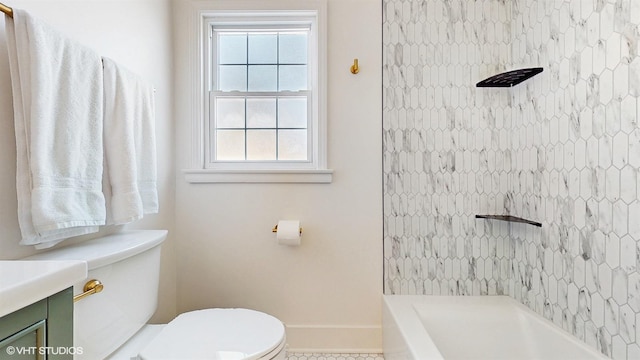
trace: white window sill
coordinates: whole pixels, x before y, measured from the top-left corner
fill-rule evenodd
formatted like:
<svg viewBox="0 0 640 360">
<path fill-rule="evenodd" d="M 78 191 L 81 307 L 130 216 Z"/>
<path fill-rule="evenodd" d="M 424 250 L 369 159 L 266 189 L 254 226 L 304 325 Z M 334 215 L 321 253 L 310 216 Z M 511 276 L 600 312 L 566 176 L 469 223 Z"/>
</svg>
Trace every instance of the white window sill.
<svg viewBox="0 0 640 360">
<path fill-rule="evenodd" d="M 183 170 L 186 181 L 190 183 L 332 183 L 332 178 L 333 170 L 329 169 L 323 170 L 222 170 L 200 169 L 192 170 Z"/>
</svg>

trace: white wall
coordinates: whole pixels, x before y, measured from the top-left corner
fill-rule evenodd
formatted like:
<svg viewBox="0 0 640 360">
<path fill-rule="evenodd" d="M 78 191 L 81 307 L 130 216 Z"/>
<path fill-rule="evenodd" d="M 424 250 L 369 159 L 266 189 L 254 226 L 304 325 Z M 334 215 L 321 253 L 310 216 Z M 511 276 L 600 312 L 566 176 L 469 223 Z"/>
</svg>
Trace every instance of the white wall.
<svg viewBox="0 0 640 360">
<path fill-rule="evenodd" d="M 375 351 L 381 349 L 382 241 L 381 135 L 381 2 L 368 0 L 329 0 L 328 13 L 328 166 L 335 170 L 333 184 L 188 184 L 180 171 L 189 166 L 191 109 L 189 70 L 189 19 L 192 1 L 175 0 L 175 57 L 177 144 L 176 211 L 178 271 L 178 311 L 184 311 L 209 307 L 246 307 L 268 312 L 286 323 L 290 349 L 357 350 Z M 271 230 L 279 219 L 299 219 L 304 227 L 303 245 L 292 248 L 277 245 Z M 361 72 L 353 76 L 349 70 L 354 58 L 359 58 Z"/>
<path fill-rule="evenodd" d="M 173 239 L 174 205 L 174 144 L 172 115 L 171 30 L 171 8 L 169 0 L 129 0 L 125 1 L 105 0 L 62 1 L 46 0 L 36 1 L 26 0 L 14 0 L 4 2 L 11 7 L 24 9 L 53 26 L 66 35 L 94 49 L 100 54 L 111 58 L 153 83 L 156 89 L 156 127 L 159 165 L 158 163 L 159 192 L 161 211 L 127 227 L 129 228 L 170 229 L 170 237 L 163 247 L 162 278 L 159 308 L 153 320 L 168 321 L 175 315 L 176 302 L 175 287 L 175 260 Z M 0 166 L 3 170 L 0 174 L 0 227 L 2 234 L 0 245 L 0 259 L 16 259 L 35 253 L 33 248 L 18 245 L 20 235 L 16 212 L 17 203 L 15 181 L 15 144 L 12 105 L 12 99 L 4 25 L 4 16 L 0 16 Z M 102 230 L 108 233 L 116 228 Z"/>
</svg>

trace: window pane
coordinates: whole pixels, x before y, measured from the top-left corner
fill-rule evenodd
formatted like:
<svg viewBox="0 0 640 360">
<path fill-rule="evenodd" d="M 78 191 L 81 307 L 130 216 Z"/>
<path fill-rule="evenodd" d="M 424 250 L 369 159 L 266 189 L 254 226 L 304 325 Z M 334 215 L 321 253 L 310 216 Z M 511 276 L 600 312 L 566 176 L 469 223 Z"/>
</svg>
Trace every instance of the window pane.
<svg viewBox="0 0 640 360">
<path fill-rule="evenodd" d="M 218 58 L 219 64 L 247 64 L 247 38 L 246 34 L 219 34 L 218 41 Z"/>
<path fill-rule="evenodd" d="M 276 130 L 247 130 L 247 160 L 276 160 Z"/>
<path fill-rule="evenodd" d="M 279 63 L 288 64 L 307 64 L 307 33 L 294 33 L 292 34 L 281 34 L 279 38 Z"/>
<path fill-rule="evenodd" d="M 278 130 L 278 156 L 279 160 L 307 160 L 307 130 Z"/>
<path fill-rule="evenodd" d="M 248 98 L 246 103 L 247 107 L 247 128 L 275 128 L 276 124 L 276 98 Z"/>
<path fill-rule="evenodd" d="M 278 98 L 278 127 L 283 128 L 307 128 L 307 97 L 293 97 L 291 98 Z"/>
<path fill-rule="evenodd" d="M 221 91 L 247 91 L 247 79 L 246 66 L 242 65 L 220 65 L 219 68 L 219 80 L 218 89 Z"/>
<path fill-rule="evenodd" d="M 307 90 L 307 65 L 283 65 L 279 67 L 279 91 L 290 91 Z"/>
<path fill-rule="evenodd" d="M 216 98 L 216 128 L 244 128 L 245 124 L 245 102 L 244 98 Z"/>
<path fill-rule="evenodd" d="M 274 27 L 266 27 L 238 15 L 238 21 L 230 20 L 228 25 L 211 25 L 215 36 L 206 48 L 207 62 L 214 66 L 208 83 L 213 85 L 210 94 L 210 108 L 208 113 L 210 124 L 210 136 L 206 136 L 211 162 L 206 167 L 225 169 L 230 168 L 242 168 L 242 163 L 251 168 L 271 168 L 272 163 L 275 168 L 289 168 L 288 162 L 302 162 L 314 160 L 314 127 L 311 94 L 315 89 L 316 59 L 310 56 L 315 54 L 314 29 L 279 23 L 279 17 L 269 18 Z"/>
<path fill-rule="evenodd" d="M 248 39 L 249 43 L 249 64 L 275 64 L 278 62 L 277 55 L 278 55 L 277 50 L 278 46 L 276 34 L 250 34 Z"/>
<path fill-rule="evenodd" d="M 245 145 L 244 130 L 217 130 L 216 144 L 217 160 L 225 161 L 240 160 L 245 160 Z"/>
<path fill-rule="evenodd" d="M 248 91 L 277 91 L 277 66 L 273 65 L 254 65 L 249 67 L 249 72 Z"/>
</svg>

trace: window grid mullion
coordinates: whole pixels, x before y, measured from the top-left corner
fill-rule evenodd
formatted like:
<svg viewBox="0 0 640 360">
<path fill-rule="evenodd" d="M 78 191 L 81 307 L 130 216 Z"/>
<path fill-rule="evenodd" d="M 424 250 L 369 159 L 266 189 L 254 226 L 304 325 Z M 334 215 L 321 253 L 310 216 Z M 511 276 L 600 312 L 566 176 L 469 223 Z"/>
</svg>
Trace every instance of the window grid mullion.
<svg viewBox="0 0 640 360">
<path fill-rule="evenodd" d="M 246 33 L 246 62 L 245 66 L 246 78 L 246 86 L 247 92 L 249 89 L 249 43 L 249 33 Z"/>
<path fill-rule="evenodd" d="M 276 104 L 275 123 L 276 143 L 276 160 L 279 160 L 279 97 L 276 97 Z"/>
<path fill-rule="evenodd" d="M 245 137 L 244 144 L 244 155 L 245 161 L 248 160 L 248 136 L 247 131 L 248 127 L 247 120 L 247 99 L 245 96 L 244 101 L 244 139 Z"/>
<path fill-rule="evenodd" d="M 248 159 L 248 149 L 247 116 L 247 98 L 245 94 L 244 101 L 244 160 L 247 161 Z M 246 90 L 249 91 L 249 37 L 249 33 L 246 33 L 246 64 L 245 68 L 246 74 Z"/>
<path fill-rule="evenodd" d="M 307 97 L 312 93 L 308 90 L 296 91 L 258 91 L 254 92 L 244 91 L 218 91 L 211 91 L 217 97 Z"/>
<path fill-rule="evenodd" d="M 280 68 L 279 63 L 280 63 L 279 55 L 280 53 L 279 49 L 280 43 L 280 35 L 279 31 L 276 35 L 276 61 L 278 64 L 276 67 L 277 71 L 276 70 L 277 75 L 276 82 L 276 90 L 280 90 L 279 82 L 280 76 L 279 78 Z M 275 148 L 276 156 L 276 160 L 279 160 L 279 141 L 278 118 L 278 112 L 279 108 L 278 101 L 279 97 L 276 97 L 276 111 L 275 117 L 276 124 L 275 135 L 276 137 L 275 142 L 276 150 Z"/>
<path fill-rule="evenodd" d="M 254 128 L 248 128 L 246 129 L 255 130 L 307 130 L 307 128 L 298 128 L 292 127 L 288 128 L 284 128 L 264 127 L 256 127 Z M 243 130 L 243 128 L 238 128 L 240 127 L 235 128 L 231 127 L 226 127 L 228 128 L 216 128 L 219 130 Z"/>
<path fill-rule="evenodd" d="M 251 63 L 247 61 L 247 63 L 229 63 L 221 64 L 219 65 L 226 66 L 238 66 L 251 65 L 255 66 L 256 65 L 261 66 L 259 65 L 268 66 L 274 66 L 279 65 L 292 66 L 301 65 L 299 66 L 309 65 L 306 63 Z"/>
</svg>

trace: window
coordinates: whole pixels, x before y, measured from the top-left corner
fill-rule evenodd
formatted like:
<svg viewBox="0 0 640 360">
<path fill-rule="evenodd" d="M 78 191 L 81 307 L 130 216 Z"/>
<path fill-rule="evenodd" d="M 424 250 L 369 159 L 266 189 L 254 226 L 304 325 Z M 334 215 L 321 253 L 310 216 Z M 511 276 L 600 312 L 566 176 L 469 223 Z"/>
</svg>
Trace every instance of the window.
<svg viewBox="0 0 640 360">
<path fill-rule="evenodd" d="M 213 26 L 212 34 L 213 62 L 213 89 L 210 93 L 209 123 L 211 128 L 210 162 L 262 161 L 271 162 L 308 162 L 312 156 L 308 146 L 311 142 L 308 138 L 311 133 L 309 124 L 312 101 L 312 92 L 309 85 L 308 47 L 310 29 L 291 27 L 276 29 L 253 28 L 240 30 Z"/>
<path fill-rule="evenodd" d="M 198 84 L 202 84 L 202 117 L 200 154 L 196 153 L 200 169 L 186 170 L 187 180 L 193 182 L 331 182 L 331 172 L 326 167 L 325 72 L 325 48 L 326 36 L 320 14 L 326 12 L 326 6 L 319 9 L 289 10 L 282 9 L 202 12 L 201 59 Z M 308 1 L 316 7 L 324 1 Z"/>
</svg>

